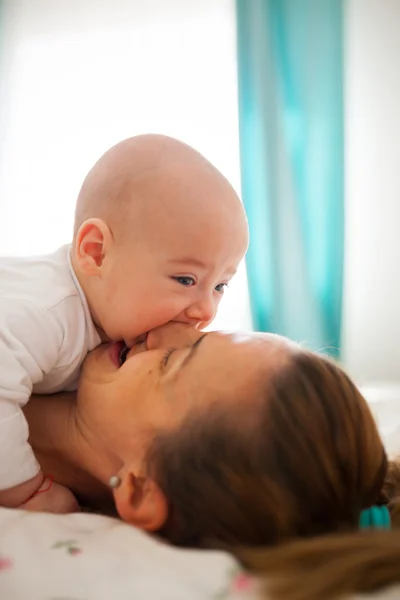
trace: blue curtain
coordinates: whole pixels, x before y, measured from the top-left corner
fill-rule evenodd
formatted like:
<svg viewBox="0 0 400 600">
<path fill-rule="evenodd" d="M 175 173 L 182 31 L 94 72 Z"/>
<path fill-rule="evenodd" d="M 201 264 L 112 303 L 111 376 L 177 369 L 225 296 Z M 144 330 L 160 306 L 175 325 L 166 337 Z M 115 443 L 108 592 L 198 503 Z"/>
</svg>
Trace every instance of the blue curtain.
<svg viewBox="0 0 400 600">
<path fill-rule="evenodd" d="M 342 0 L 236 0 L 237 28 L 240 140 L 243 199 L 249 220 L 251 240 L 247 260 L 247 268 L 254 327 L 259 330 L 277 332 L 302 342 L 314 349 L 325 349 L 337 356 L 340 346 L 344 229 L 343 115 L 342 14 Z"/>
</svg>

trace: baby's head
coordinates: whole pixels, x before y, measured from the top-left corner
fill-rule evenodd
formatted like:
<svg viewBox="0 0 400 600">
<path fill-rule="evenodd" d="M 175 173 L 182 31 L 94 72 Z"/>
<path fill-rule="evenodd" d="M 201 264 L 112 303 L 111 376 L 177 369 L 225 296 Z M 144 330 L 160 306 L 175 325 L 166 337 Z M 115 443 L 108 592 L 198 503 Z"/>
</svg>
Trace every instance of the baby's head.
<svg viewBox="0 0 400 600">
<path fill-rule="evenodd" d="M 183 322 L 202 328 L 213 320 L 225 286 L 229 283 L 246 251 L 248 243 L 248 229 L 243 206 L 233 188 L 221 173 L 194 149 L 172 138 L 158 135 L 144 135 L 125 140 L 108 150 L 94 166 L 85 179 L 77 200 L 72 261 L 78 278 L 87 298 L 94 320 L 111 340 L 124 340 L 130 345 L 136 337 L 169 321 Z"/>
</svg>

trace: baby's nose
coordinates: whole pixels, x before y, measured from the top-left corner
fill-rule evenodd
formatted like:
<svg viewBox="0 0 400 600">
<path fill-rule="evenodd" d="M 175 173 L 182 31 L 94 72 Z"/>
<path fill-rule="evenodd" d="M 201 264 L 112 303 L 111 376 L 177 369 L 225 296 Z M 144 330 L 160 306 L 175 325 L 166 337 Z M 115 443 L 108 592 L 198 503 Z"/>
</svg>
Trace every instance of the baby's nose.
<svg viewBox="0 0 400 600">
<path fill-rule="evenodd" d="M 152 330 L 148 334 L 146 343 L 148 350 L 173 347 L 175 348 L 184 347 L 193 343 L 203 334 L 187 324 L 176 322 L 171 322 L 167 324 Z"/>
<path fill-rule="evenodd" d="M 186 318 L 190 321 L 195 322 L 199 326 L 200 324 L 202 328 L 213 320 L 216 314 L 217 306 L 213 299 L 206 296 L 195 303 L 191 305 L 186 309 L 185 314 Z"/>
</svg>

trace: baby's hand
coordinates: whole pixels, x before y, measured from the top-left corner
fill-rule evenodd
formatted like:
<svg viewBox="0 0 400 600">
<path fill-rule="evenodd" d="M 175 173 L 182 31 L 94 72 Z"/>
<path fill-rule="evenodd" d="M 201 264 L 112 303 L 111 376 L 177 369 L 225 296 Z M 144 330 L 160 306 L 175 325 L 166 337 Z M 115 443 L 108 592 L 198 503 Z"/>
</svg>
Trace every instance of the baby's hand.
<svg viewBox="0 0 400 600">
<path fill-rule="evenodd" d="M 60 514 L 75 512 L 79 512 L 79 506 L 75 497 L 69 489 L 59 484 L 53 482 L 46 477 L 36 494 L 19 507 L 25 510 L 39 512 L 48 512 Z"/>
<path fill-rule="evenodd" d="M 11 488 L 0 491 L 0 506 L 11 508 L 19 507 L 27 498 L 31 498 L 36 491 L 42 487 L 44 480 L 44 475 L 40 470 L 33 478 Z"/>
</svg>

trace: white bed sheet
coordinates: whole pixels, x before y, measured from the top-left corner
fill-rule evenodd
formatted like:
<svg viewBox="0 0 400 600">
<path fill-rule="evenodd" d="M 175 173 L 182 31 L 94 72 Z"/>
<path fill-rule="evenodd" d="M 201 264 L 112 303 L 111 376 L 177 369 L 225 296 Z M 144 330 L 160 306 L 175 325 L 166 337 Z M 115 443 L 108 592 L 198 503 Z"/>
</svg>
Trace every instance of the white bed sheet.
<svg viewBox="0 0 400 600">
<path fill-rule="evenodd" d="M 173 548 L 121 522 L 101 516 L 85 514 L 62 515 L 39 514 L 0 508 L 0 600 L 258 600 L 257 582 L 242 571 L 230 556 L 219 552 L 185 550 Z M 358 596 L 353 600 L 400 600 L 400 586 L 375 595 Z"/>
<path fill-rule="evenodd" d="M 390 456 L 400 455 L 400 385 L 392 383 L 385 384 L 380 383 L 368 386 L 361 389 L 367 400 L 376 419 L 380 433 Z"/>
<path fill-rule="evenodd" d="M 238 567 L 234 560 L 224 553 L 191 551 L 173 548 L 119 521 L 102 516 L 85 514 L 61 515 L 44 514 L 5 509 L 0 509 L 0 600 L 233 600 L 249 600 L 254 597 L 254 583 Z"/>
</svg>

